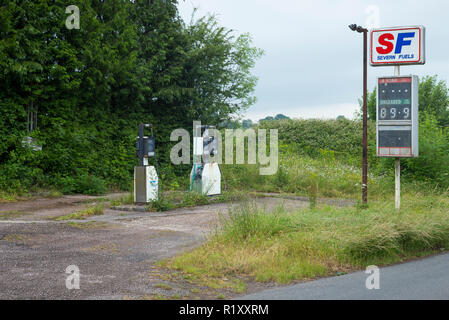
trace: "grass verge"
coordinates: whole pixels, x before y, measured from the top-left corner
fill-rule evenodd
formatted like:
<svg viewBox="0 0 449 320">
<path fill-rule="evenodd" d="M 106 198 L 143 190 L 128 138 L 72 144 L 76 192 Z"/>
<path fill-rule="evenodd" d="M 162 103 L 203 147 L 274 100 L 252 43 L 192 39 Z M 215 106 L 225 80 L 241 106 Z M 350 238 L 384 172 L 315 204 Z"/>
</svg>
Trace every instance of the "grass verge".
<svg viewBox="0 0 449 320">
<path fill-rule="evenodd" d="M 249 276 L 256 281 L 286 283 L 323 276 L 339 274 L 374 264 L 379 266 L 399 262 L 415 257 L 423 256 L 449 249 L 449 198 L 447 194 L 423 197 L 419 194 L 407 195 L 403 196 L 403 207 L 400 212 L 395 211 L 393 201 L 374 201 L 369 208 L 363 210 L 358 207 L 339 208 L 324 206 L 293 212 L 287 212 L 281 208 L 274 212 L 264 211 L 249 203 L 235 209 L 222 218 L 221 228 L 201 247 L 164 262 L 164 266 L 181 271 L 185 276 L 193 278 L 205 278 L 215 283 L 224 277 L 231 278 Z"/>
</svg>

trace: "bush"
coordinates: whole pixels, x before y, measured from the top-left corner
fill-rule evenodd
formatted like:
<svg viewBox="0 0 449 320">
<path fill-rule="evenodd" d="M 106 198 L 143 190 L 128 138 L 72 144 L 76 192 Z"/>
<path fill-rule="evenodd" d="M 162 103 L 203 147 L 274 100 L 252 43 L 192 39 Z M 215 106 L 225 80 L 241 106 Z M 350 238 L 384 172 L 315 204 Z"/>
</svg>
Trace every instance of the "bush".
<svg viewBox="0 0 449 320">
<path fill-rule="evenodd" d="M 91 195 L 101 195 L 106 193 L 108 189 L 105 184 L 105 182 L 103 179 L 89 175 L 85 174 L 77 177 L 65 177 L 60 179 L 58 184 L 64 194 L 75 194 L 75 193 Z"/>
<path fill-rule="evenodd" d="M 362 150 L 361 146 L 362 140 L 362 122 L 343 119 L 339 120 L 299 119 L 293 120 L 266 121 L 261 124 L 259 128 L 266 129 L 278 129 L 279 135 L 279 139 L 282 145 L 294 145 L 294 152 L 311 156 L 322 156 L 323 153 L 330 152 L 337 157 L 341 155 L 345 158 L 361 155 Z M 369 123 L 369 135 L 370 142 L 375 144 L 375 123 Z"/>
<path fill-rule="evenodd" d="M 176 206 L 172 201 L 171 201 L 164 196 L 159 196 L 158 200 L 151 201 L 147 207 L 146 208 L 147 211 L 152 212 L 162 212 L 171 210 L 177 207 Z"/>
<path fill-rule="evenodd" d="M 426 180 L 445 188 L 449 188 L 449 129 L 444 129 L 438 126 L 438 122 L 435 117 L 428 115 L 420 122 L 419 141 L 419 157 L 405 160 L 404 163 L 404 173 L 414 179 Z"/>
<path fill-rule="evenodd" d="M 263 121 L 259 128 L 270 129 L 278 129 L 279 137 L 280 166 L 276 175 L 267 177 L 259 176 L 257 166 L 236 166 L 223 170 L 229 184 L 239 188 L 252 188 L 258 191 L 298 193 L 305 195 L 309 193 L 310 185 L 309 174 L 315 172 L 319 195 L 330 197 L 352 197 L 360 192 L 362 138 L 362 127 L 360 121 L 343 120 L 323 120 L 311 119 L 307 120 L 297 119 L 297 120 Z M 435 117 L 429 115 L 421 117 L 419 137 L 420 149 L 419 158 L 402 159 L 403 183 L 415 184 L 418 182 L 430 189 L 437 187 L 444 192 L 449 186 L 449 129 L 440 127 Z M 391 187 L 391 181 L 394 177 L 394 159 L 378 158 L 376 154 L 376 133 L 375 122 L 369 121 L 368 126 L 368 144 L 369 186 L 370 194 L 382 195 L 387 194 Z"/>
<path fill-rule="evenodd" d="M 20 194 L 28 192 L 39 185 L 42 184 L 45 179 L 43 170 L 38 166 L 35 165 L 41 160 L 41 154 L 21 146 L 20 142 L 18 139 L 16 150 L 12 150 L 9 154 L 9 159 L 4 163 L 0 165 L 0 190 L 10 193 L 20 193 Z"/>
</svg>

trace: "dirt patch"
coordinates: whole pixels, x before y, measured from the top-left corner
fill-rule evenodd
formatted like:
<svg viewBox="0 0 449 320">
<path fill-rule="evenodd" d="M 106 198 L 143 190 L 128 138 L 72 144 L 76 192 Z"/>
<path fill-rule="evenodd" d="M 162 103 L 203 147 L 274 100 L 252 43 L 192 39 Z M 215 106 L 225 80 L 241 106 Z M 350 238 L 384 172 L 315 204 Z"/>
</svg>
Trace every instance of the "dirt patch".
<svg viewBox="0 0 449 320">
<path fill-rule="evenodd" d="M 53 215 L 62 215 L 71 210 L 78 211 L 79 205 L 84 206 L 80 201 L 95 200 L 90 197 L 80 197 L 70 196 L 70 198 L 34 200 L 16 204 L 9 203 L 0 205 L 0 212 L 13 209 L 28 214 L 9 220 L 0 221 L 0 267 L 1 299 L 206 299 L 223 299 L 239 295 L 243 290 L 238 282 L 236 286 L 227 286 L 226 282 L 239 281 L 246 286 L 245 292 L 249 293 L 266 288 L 270 285 L 253 283 L 250 279 L 222 279 L 223 283 L 215 288 L 197 283 L 193 280 L 175 272 L 162 269 L 158 262 L 200 245 L 218 225 L 220 215 L 228 212 L 228 207 L 237 204 L 213 204 L 199 207 L 179 209 L 162 213 L 132 213 L 105 209 L 104 214 L 100 216 L 93 216 L 83 221 L 47 221 L 42 218 L 52 204 Z M 269 209 L 282 205 L 287 208 L 292 209 L 307 207 L 307 203 L 299 200 L 268 198 L 258 198 L 256 203 Z M 71 265 L 77 265 L 80 271 L 80 290 L 68 290 L 65 285 L 66 268 Z M 35 204 L 39 209 L 32 208 Z"/>
<path fill-rule="evenodd" d="M 108 243 L 110 244 L 104 244 L 94 245 L 96 246 L 81 249 L 82 251 L 87 252 L 105 252 L 114 254 L 118 254 L 120 250 L 119 251 L 118 245 L 113 243 Z"/>
<path fill-rule="evenodd" d="M 70 214 L 87 208 L 89 205 L 122 197 L 128 193 L 115 193 L 102 196 L 70 195 L 57 198 L 33 198 L 28 200 L 15 202 L 8 202 L 0 203 L 0 220 L 15 220 L 19 219 L 30 220 L 45 220 Z"/>
<path fill-rule="evenodd" d="M 29 214 L 27 213 L 26 213 L 18 211 L 14 211 L 10 212 L 6 211 L 2 211 L 4 212 L 0 212 L 0 220 L 6 220 L 22 218 L 24 216 Z"/>
</svg>

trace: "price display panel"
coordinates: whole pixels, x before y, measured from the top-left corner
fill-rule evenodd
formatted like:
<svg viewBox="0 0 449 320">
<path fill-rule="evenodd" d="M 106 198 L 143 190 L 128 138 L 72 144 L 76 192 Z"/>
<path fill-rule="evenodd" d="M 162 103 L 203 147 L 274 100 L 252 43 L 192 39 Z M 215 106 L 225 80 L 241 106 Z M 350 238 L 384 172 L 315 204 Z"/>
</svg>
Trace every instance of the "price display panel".
<svg viewBox="0 0 449 320">
<path fill-rule="evenodd" d="M 377 155 L 380 157 L 413 157 L 418 156 L 418 80 L 417 76 L 397 76 L 393 77 L 384 77 L 378 78 L 377 95 Z"/>
</svg>

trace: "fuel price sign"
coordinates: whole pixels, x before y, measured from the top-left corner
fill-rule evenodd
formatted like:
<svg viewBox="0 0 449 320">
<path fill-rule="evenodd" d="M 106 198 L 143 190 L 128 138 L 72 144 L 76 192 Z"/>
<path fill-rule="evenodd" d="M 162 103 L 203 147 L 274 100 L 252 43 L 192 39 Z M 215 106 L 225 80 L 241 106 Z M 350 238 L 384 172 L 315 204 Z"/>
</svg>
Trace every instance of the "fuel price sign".
<svg viewBox="0 0 449 320">
<path fill-rule="evenodd" d="M 418 157 L 418 76 L 392 76 L 378 78 L 377 95 L 377 155 L 380 157 Z"/>
</svg>

